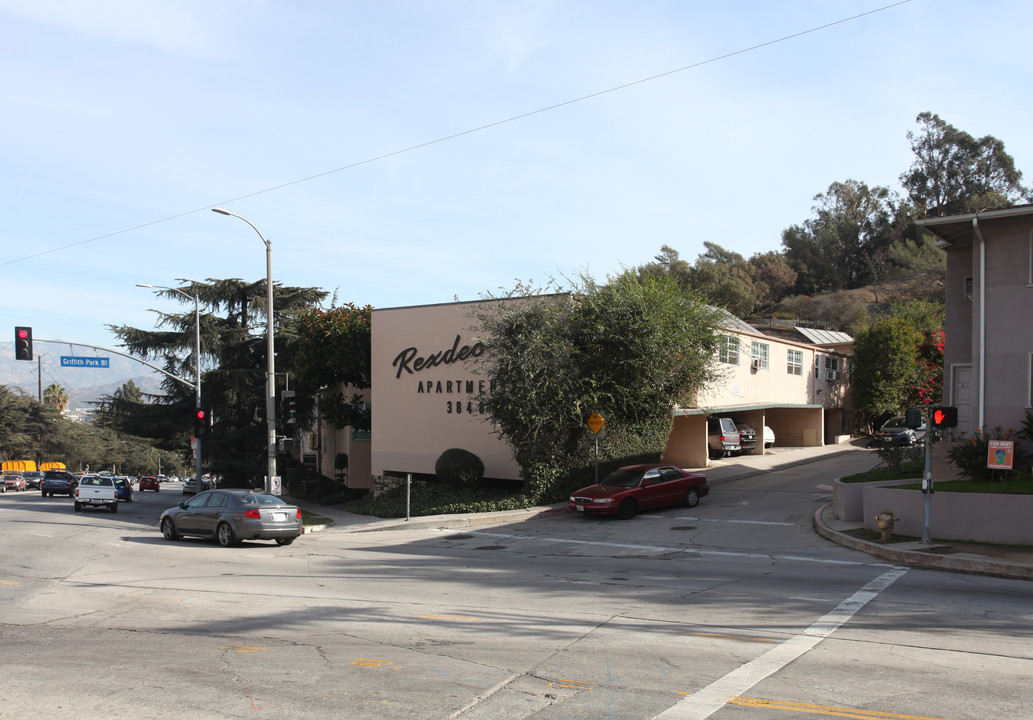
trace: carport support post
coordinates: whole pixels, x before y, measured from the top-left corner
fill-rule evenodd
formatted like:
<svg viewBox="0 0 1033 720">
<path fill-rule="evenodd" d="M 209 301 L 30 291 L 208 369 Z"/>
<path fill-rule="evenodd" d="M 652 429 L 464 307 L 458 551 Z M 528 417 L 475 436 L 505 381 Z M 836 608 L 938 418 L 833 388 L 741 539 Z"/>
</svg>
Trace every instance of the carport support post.
<svg viewBox="0 0 1033 720">
<path fill-rule="evenodd" d="M 407 474 L 406 487 L 406 521 L 409 521 L 410 517 L 410 506 L 411 484 L 411 473 Z"/>
<path fill-rule="evenodd" d="M 931 474 L 932 468 L 932 459 L 933 433 L 927 431 L 924 439 L 925 447 L 925 462 L 922 489 L 924 496 L 924 519 L 922 544 L 930 544 L 930 538 L 931 496 L 933 493 L 933 483 Z"/>
<path fill-rule="evenodd" d="M 597 433 L 595 439 L 595 484 L 599 484 L 599 438 Z"/>
</svg>

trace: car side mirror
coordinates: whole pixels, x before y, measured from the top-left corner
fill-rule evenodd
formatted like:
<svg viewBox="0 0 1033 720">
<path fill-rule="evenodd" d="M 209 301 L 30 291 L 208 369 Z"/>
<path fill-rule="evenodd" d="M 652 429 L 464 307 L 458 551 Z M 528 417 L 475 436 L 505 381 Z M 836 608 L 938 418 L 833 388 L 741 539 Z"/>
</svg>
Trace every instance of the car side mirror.
<svg viewBox="0 0 1033 720">
<path fill-rule="evenodd" d="M 181 509 L 187 509 L 187 506 L 186 501 L 180 501 L 177 506 Z"/>
</svg>

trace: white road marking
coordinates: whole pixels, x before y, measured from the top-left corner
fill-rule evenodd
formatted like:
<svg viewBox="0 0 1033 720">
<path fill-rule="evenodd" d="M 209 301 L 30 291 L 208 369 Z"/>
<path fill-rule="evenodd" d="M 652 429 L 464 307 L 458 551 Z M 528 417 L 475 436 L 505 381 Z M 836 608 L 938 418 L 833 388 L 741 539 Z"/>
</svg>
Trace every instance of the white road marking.
<svg viewBox="0 0 1033 720">
<path fill-rule="evenodd" d="M 783 643 L 734 670 L 699 691 L 689 695 L 661 714 L 655 716 L 654 720 L 704 720 L 723 707 L 732 699 L 741 695 L 755 685 L 795 660 L 818 644 L 848 621 L 869 602 L 907 572 L 907 568 L 896 568 L 868 583 L 826 615 L 820 618 L 801 634 L 794 636 Z"/>
</svg>

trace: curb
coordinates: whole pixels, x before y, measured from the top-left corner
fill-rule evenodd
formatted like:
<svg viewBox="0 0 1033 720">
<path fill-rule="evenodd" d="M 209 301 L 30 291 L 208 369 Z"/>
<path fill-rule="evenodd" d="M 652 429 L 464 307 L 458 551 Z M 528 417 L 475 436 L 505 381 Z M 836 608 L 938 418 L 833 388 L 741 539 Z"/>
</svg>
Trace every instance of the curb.
<svg viewBox="0 0 1033 720">
<path fill-rule="evenodd" d="M 1024 565 L 983 558 L 962 557 L 943 555 L 912 548 L 888 546 L 854 537 L 834 530 L 825 522 L 824 513 L 831 508 L 832 503 L 827 503 L 816 510 L 814 518 L 814 529 L 823 537 L 843 546 L 887 560 L 896 564 L 911 567 L 978 574 L 1015 579 L 1033 580 L 1033 567 Z"/>
</svg>

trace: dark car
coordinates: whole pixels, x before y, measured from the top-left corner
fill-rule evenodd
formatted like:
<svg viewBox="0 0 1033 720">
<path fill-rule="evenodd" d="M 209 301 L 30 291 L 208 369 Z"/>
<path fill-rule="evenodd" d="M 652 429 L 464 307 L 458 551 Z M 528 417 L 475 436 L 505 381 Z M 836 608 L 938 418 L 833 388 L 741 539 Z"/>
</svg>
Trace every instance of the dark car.
<svg viewBox="0 0 1033 720">
<path fill-rule="evenodd" d="M 624 519 L 630 519 L 641 509 L 678 505 L 695 508 L 700 498 L 709 494 L 709 486 L 704 475 L 697 473 L 689 473 L 674 466 L 649 464 L 622 467 L 607 476 L 600 483 L 577 490 L 569 498 L 568 509 L 588 514 L 615 514 Z"/>
<path fill-rule="evenodd" d="M 78 483 L 78 478 L 72 475 L 65 470 L 54 469 L 45 471 L 40 486 L 41 492 L 44 497 L 58 494 L 62 495 L 73 496 Z"/>
<path fill-rule="evenodd" d="M 158 480 L 155 476 L 144 476 L 139 478 L 139 490 L 142 492 L 146 490 L 152 490 L 156 492 L 160 492 L 160 484 Z"/>
<path fill-rule="evenodd" d="M 39 471 L 27 471 L 22 473 L 21 473 L 26 482 L 28 489 L 39 489 L 42 479 L 43 473 Z"/>
<path fill-rule="evenodd" d="M 116 491 L 116 499 L 127 502 L 132 502 L 134 491 L 131 481 L 126 477 L 117 477 L 114 479 Z"/>
<path fill-rule="evenodd" d="M 744 423 L 734 423 L 739 432 L 740 440 L 740 452 L 745 453 L 754 450 L 757 446 L 757 435 L 755 430 Z"/>
<path fill-rule="evenodd" d="M 228 547 L 242 540 L 275 540 L 278 545 L 289 545 L 303 532 L 302 511 L 295 506 L 289 505 L 276 496 L 257 491 L 239 490 L 210 490 L 196 494 L 193 498 L 163 512 L 158 523 L 165 538 L 171 541 L 186 535 L 217 539 L 220 545 Z"/>
<path fill-rule="evenodd" d="M 879 445 L 906 446 L 912 445 L 925 437 L 926 427 L 924 420 L 918 430 L 907 427 L 905 416 L 897 416 L 891 418 L 884 423 L 877 432 L 873 443 Z"/>
</svg>

